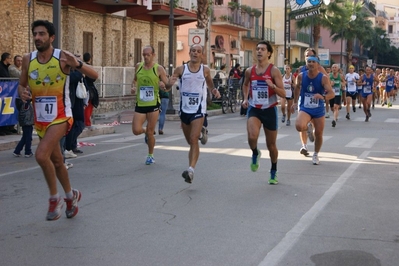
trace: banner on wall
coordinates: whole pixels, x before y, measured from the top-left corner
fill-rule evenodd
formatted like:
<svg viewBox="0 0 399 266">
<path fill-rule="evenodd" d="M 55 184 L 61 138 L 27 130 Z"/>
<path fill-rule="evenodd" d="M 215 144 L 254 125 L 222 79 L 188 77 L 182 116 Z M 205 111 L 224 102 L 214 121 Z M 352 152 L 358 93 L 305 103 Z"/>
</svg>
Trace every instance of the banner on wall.
<svg viewBox="0 0 399 266">
<path fill-rule="evenodd" d="M 319 9 L 323 2 L 322 0 L 289 0 L 289 2 L 291 10 L 290 15 L 294 17 L 296 19 L 301 19 L 307 17 L 314 16 L 320 14 L 320 9 Z"/>
<path fill-rule="evenodd" d="M 330 66 L 331 62 L 330 64 L 330 53 L 329 49 L 323 49 L 319 48 L 318 52 L 320 61 L 320 65 L 321 65 L 325 67 Z"/>
<path fill-rule="evenodd" d="M 18 96 L 18 87 L 19 81 L 0 81 L 0 126 L 16 125 L 18 122 L 18 115 L 17 110 L 15 104 L 15 100 Z"/>
</svg>

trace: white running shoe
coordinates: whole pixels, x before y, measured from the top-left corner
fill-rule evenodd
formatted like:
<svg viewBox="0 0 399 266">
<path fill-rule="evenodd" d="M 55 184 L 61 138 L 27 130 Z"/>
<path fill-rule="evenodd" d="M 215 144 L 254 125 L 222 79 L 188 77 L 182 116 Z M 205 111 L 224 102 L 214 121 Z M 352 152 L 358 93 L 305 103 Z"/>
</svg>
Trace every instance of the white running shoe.
<svg viewBox="0 0 399 266">
<path fill-rule="evenodd" d="M 317 154 L 313 154 L 312 159 L 312 161 L 314 165 L 318 165 L 319 163 L 320 162 Z"/>
<path fill-rule="evenodd" d="M 71 158 L 75 158 L 77 157 L 76 153 L 75 155 L 71 149 L 71 151 L 65 150 L 64 153 L 64 155 L 66 159 Z"/>
</svg>

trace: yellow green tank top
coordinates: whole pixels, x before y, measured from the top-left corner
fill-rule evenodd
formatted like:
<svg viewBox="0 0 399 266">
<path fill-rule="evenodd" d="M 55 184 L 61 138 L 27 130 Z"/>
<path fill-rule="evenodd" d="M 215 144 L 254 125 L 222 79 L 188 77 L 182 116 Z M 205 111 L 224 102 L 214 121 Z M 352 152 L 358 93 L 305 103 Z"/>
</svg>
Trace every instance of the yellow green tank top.
<svg viewBox="0 0 399 266">
<path fill-rule="evenodd" d="M 44 133 L 46 129 L 50 124 L 59 123 L 69 120 L 72 117 L 71 104 L 69 96 L 69 76 L 63 72 L 60 63 L 60 58 L 61 50 L 57 49 L 54 49 L 53 54 L 49 61 L 45 63 L 40 63 L 37 58 L 37 51 L 30 53 L 30 61 L 28 69 L 28 82 L 32 96 L 32 101 L 34 106 L 35 116 L 35 126 L 38 132 L 39 136 Z"/>
<path fill-rule="evenodd" d="M 136 70 L 137 89 L 136 106 L 141 107 L 148 107 L 157 106 L 160 104 L 159 87 L 159 78 L 157 70 L 159 65 L 157 63 L 150 69 L 146 69 L 143 67 L 144 63 L 143 61 L 139 66 L 137 72 Z"/>
</svg>

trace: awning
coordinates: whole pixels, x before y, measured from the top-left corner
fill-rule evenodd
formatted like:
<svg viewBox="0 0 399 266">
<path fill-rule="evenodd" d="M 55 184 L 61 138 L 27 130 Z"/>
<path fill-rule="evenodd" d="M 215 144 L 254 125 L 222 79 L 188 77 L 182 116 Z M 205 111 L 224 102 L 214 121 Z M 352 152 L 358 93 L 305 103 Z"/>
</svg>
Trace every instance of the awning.
<svg viewBox="0 0 399 266">
<path fill-rule="evenodd" d="M 240 55 L 235 54 L 231 54 L 232 59 L 233 58 L 240 59 Z"/>
<path fill-rule="evenodd" d="M 217 58 L 224 58 L 226 55 L 227 54 L 221 53 L 214 53 L 214 56 Z"/>
</svg>

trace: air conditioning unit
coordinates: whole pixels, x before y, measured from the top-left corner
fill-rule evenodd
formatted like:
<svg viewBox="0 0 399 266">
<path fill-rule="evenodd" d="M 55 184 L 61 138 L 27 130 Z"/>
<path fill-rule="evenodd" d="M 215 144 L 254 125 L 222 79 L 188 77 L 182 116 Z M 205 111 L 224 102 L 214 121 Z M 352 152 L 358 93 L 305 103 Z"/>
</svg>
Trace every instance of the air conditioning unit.
<svg viewBox="0 0 399 266">
<path fill-rule="evenodd" d="M 177 45 L 176 49 L 179 51 L 183 50 L 183 42 L 181 41 L 177 41 Z"/>
<path fill-rule="evenodd" d="M 237 45 L 238 47 L 237 43 L 237 42 L 238 41 L 234 40 L 232 41 L 231 42 L 231 48 L 238 48 Z"/>
</svg>

